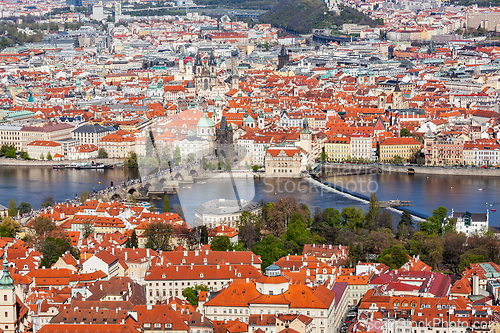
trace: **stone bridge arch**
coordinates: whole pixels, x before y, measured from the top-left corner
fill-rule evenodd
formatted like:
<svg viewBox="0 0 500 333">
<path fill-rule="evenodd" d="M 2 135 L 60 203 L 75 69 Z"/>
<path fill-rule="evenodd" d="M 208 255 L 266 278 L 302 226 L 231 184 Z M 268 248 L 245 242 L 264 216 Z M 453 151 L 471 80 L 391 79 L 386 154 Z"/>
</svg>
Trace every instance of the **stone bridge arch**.
<svg viewBox="0 0 500 333">
<path fill-rule="evenodd" d="M 114 193 L 111 197 L 110 199 L 113 201 L 118 201 L 122 200 L 121 196 L 117 193 Z"/>
</svg>

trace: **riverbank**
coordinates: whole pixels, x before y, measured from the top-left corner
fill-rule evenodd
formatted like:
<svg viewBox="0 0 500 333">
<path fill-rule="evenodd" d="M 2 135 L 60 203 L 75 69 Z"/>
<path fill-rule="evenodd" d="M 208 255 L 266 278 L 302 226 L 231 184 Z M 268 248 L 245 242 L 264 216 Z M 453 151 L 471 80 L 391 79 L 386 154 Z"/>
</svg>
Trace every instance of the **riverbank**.
<svg viewBox="0 0 500 333">
<path fill-rule="evenodd" d="M 411 165 L 405 166 L 400 166 L 384 164 L 362 164 L 340 163 L 327 163 L 322 166 L 322 175 L 325 176 L 366 174 L 387 173 L 407 173 L 411 169 L 414 174 L 439 175 L 454 176 L 487 176 L 500 177 L 500 169 L 483 169 L 479 167 L 470 168 L 464 167 L 459 168 L 447 167 L 431 167 Z"/>
<path fill-rule="evenodd" d="M 126 160 L 124 159 L 105 158 L 101 159 L 87 159 L 73 160 L 57 161 L 51 160 L 53 161 L 30 160 L 14 159 L 2 157 L 0 160 L 0 166 L 42 166 L 63 165 L 69 165 L 73 163 L 91 163 L 91 161 L 98 163 L 109 164 L 113 164 L 122 163 Z"/>
<path fill-rule="evenodd" d="M 463 176 L 489 176 L 500 177 L 500 169 L 483 169 L 479 167 L 469 168 L 435 167 L 413 166 L 414 165 L 406 166 L 386 166 L 382 165 L 381 168 L 383 172 L 389 172 L 408 173 L 408 169 L 413 169 L 415 174 L 425 174 L 440 175 Z"/>
</svg>

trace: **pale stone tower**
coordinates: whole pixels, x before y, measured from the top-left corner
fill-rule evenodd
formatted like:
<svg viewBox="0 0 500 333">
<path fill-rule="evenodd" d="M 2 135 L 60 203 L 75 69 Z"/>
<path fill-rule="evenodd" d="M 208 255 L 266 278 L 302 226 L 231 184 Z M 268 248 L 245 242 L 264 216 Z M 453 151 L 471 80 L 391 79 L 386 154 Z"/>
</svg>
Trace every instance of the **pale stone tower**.
<svg viewBox="0 0 500 333">
<path fill-rule="evenodd" d="M 12 333 L 16 332 L 17 313 L 16 310 L 16 299 L 15 288 L 13 284 L 14 282 L 13 278 L 10 276 L 6 254 L 4 254 L 5 258 L 3 262 L 3 274 L 0 280 L 0 327 L 3 332 Z"/>
<path fill-rule="evenodd" d="M 300 145 L 309 155 L 312 151 L 312 135 L 310 130 L 309 127 L 307 118 L 305 118 L 303 122 L 303 129 L 300 133 Z"/>
</svg>

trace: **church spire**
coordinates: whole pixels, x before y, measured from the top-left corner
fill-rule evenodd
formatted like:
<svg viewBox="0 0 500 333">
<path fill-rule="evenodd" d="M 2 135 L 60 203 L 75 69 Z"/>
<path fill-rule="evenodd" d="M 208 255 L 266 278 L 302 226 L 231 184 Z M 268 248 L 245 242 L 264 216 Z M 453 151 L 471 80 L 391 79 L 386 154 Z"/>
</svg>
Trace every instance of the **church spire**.
<svg viewBox="0 0 500 333">
<path fill-rule="evenodd" d="M 0 279 L 0 289 L 10 289 L 14 287 L 13 285 L 14 281 L 10 274 L 8 266 L 8 262 L 6 257 L 6 253 L 5 252 L 4 257 L 5 257 L 3 263 L 3 274 L 1 278 Z"/>
<path fill-rule="evenodd" d="M 303 131 L 302 129 L 301 134 L 309 134 L 311 133 L 309 127 L 307 117 L 305 117 L 303 123 Z"/>
</svg>

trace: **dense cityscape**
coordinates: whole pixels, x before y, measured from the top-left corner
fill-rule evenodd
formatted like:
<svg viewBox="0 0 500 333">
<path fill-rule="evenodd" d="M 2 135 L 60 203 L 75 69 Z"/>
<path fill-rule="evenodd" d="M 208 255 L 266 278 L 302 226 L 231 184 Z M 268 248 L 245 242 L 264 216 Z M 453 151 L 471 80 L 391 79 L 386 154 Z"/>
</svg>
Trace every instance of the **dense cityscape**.
<svg viewBox="0 0 500 333">
<path fill-rule="evenodd" d="M 311 0 L 88 1 L 76 0 L 46 2 L 0 1 L 0 259 L 4 263 L 0 281 L 0 332 L 65 333 L 89 332 L 270 333 L 498 333 L 500 329 L 500 221 L 497 216 L 500 156 L 500 3 L 493 1 Z"/>
</svg>

